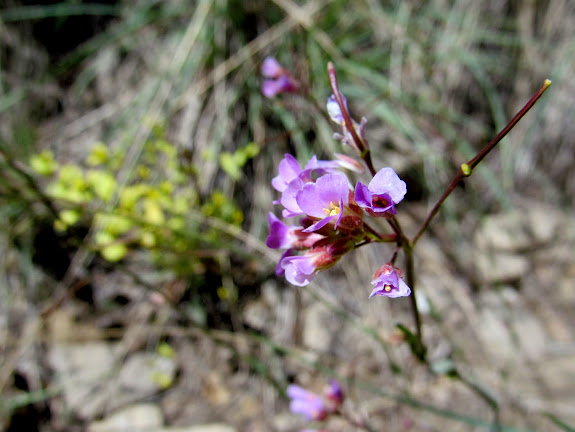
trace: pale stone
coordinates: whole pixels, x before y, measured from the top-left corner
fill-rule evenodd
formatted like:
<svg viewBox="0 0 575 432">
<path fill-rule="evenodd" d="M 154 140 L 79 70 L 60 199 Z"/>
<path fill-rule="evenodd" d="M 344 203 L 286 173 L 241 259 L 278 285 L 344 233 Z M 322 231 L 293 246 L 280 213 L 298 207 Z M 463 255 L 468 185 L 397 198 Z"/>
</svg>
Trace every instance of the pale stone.
<svg viewBox="0 0 575 432">
<path fill-rule="evenodd" d="M 199 425 L 187 427 L 175 427 L 165 428 L 157 432 L 237 432 L 237 430 L 231 426 L 221 423 L 213 423 L 211 424 Z"/>
<path fill-rule="evenodd" d="M 505 323 L 501 318 L 499 313 L 488 308 L 484 308 L 480 313 L 480 322 L 476 329 L 485 351 L 491 356 L 495 363 L 504 366 L 515 359 L 516 355 L 516 351 L 511 336 Z"/>
<path fill-rule="evenodd" d="M 532 241 L 526 229 L 525 214 L 518 212 L 512 212 L 493 215 L 486 217 L 482 223 L 479 229 L 475 234 L 475 244 L 483 249 L 503 251 L 515 251 L 525 249 L 530 246 Z"/>
<path fill-rule="evenodd" d="M 188 432 L 235 432 L 236 429 L 229 425 L 224 424 L 220 423 L 210 424 L 195 426 L 189 429 Z"/>
<path fill-rule="evenodd" d="M 528 209 L 526 213 L 526 221 L 528 224 L 528 228 L 534 239 L 538 243 L 550 243 L 555 237 L 558 229 L 561 224 L 562 217 L 560 212 L 550 207 L 538 206 L 533 206 Z"/>
<path fill-rule="evenodd" d="M 174 379 L 176 371 L 176 363 L 170 358 L 164 357 L 154 353 L 135 353 L 129 357 L 122 367 L 117 378 L 117 382 L 119 386 L 118 392 L 112 397 L 113 404 L 115 405 L 143 398 L 151 395 L 163 389 L 165 383 L 169 383 Z"/>
<path fill-rule="evenodd" d="M 530 266 L 529 261 L 526 257 L 504 253 L 484 253 L 478 252 L 476 255 L 476 265 L 481 279 L 486 282 L 508 282 L 517 280 L 523 277 L 526 273 Z"/>
<path fill-rule="evenodd" d="M 331 344 L 332 332 L 329 328 L 330 314 L 326 307 L 319 303 L 315 303 L 310 305 L 305 312 L 305 323 L 303 331 L 303 342 L 308 347 L 319 352 L 326 352 L 329 348 Z"/>
<path fill-rule="evenodd" d="M 102 420 L 90 424 L 88 428 L 88 432 L 125 432 L 150 431 L 158 431 L 163 425 L 163 418 L 161 410 L 157 405 L 144 403 L 130 406 L 114 413 Z"/>
<path fill-rule="evenodd" d="M 522 308 L 514 311 L 514 315 L 513 328 L 519 340 L 519 344 L 521 348 L 521 353 L 525 355 L 531 361 L 540 358 L 545 355 L 547 340 L 546 334 L 541 324 L 528 310 Z"/>
<path fill-rule="evenodd" d="M 104 393 L 97 390 L 110 379 L 110 374 L 114 373 L 114 345 L 101 342 L 92 342 L 90 343 L 66 344 L 53 344 L 48 351 L 48 361 L 55 373 L 56 383 L 61 386 L 67 410 L 71 411 L 81 418 L 91 418 L 103 408 L 106 400 Z"/>
<path fill-rule="evenodd" d="M 245 306 L 242 314 L 244 322 L 254 329 L 262 331 L 267 329 L 269 322 L 269 312 L 266 306 L 263 301 L 259 300 L 254 300 L 256 301 L 251 301 Z"/>
</svg>

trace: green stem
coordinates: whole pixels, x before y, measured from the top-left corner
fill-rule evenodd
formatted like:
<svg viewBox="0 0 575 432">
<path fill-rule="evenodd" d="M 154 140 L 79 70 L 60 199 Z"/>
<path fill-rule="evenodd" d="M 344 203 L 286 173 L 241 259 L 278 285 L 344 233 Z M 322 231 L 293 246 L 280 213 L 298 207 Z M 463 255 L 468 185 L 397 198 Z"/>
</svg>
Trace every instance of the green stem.
<svg viewBox="0 0 575 432">
<path fill-rule="evenodd" d="M 414 345 L 412 348 L 414 354 L 420 361 L 425 362 L 426 352 L 426 348 L 423 341 L 421 318 L 417 302 L 416 289 L 415 272 L 413 248 L 412 242 L 407 242 L 403 245 L 406 261 L 406 274 L 407 284 L 411 289 L 411 294 L 409 297 L 411 305 L 411 310 L 415 326 L 415 334 L 416 340 Z"/>
</svg>

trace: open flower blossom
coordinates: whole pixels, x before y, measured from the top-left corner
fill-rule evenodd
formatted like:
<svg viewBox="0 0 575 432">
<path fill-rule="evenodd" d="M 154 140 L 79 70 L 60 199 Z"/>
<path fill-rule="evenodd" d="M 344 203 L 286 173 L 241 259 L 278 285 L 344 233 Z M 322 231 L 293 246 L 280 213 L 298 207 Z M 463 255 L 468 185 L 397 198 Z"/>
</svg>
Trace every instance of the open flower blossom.
<svg viewBox="0 0 575 432">
<path fill-rule="evenodd" d="M 392 168 L 384 168 L 375 174 L 367 186 L 359 181 L 353 191 L 347 176 L 339 170 L 343 168 L 361 172 L 365 169 L 357 159 L 336 153 L 337 161 L 319 160 L 314 156 L 302 167 L 293 155 L 285 154 L 278 167 L 278 175 L 272 179 L 272 187 L 282 195 L 273 203 L 283 205 L 282 216 L 288 218 L 301 216 L 298 225 L 287 225 L 271 212 L 268 217 L 270 231 L 265 243 L 270 248 L 284 250 L 275 270 L 276 276 L 285 276 L 286 280 L 296 286 L 307 286 L 319 271 L 332 267 L 347 253 L 358 247 L 374 242 L 384 242 L 395 241 L 399 235 L 397 226 L 392 223 L 395 234 L 378 233 L 363 219 L 366 213 L 370 216 L 392 218 L 396 213 L 395 206 L 404 199 L 407 190 L 405 182 L 401 180 Z M 353 147 L 373 173 L 373 167 L 364 154 L 368 148 L 364 133 L 367 120 L 363 117 L 360 125 L 351 117 L 347 123 L 344 116 L 347 110 L 347 100 L 343 97 L 343 107 L 338 104 L 334 94 L 327 101 L 328 114 L 342 129 L 343 135 L 335 133 L 334 137 Z M 401 271 L 390 264 L 386 264 L 377 271 L 372 282 L 374 287 L 369 298 L 378 295 L 392 298 L 410 295 L 411 290 L 402 280 Z M 288 72 L 273 58 L 267 58 L 262 65 L 262 75 L 276 81 L 283 77 L 291 78 Z M 322 401 L 334 407 L 344 399 L 335 384 Z M 276 90 L 272 91 L 270 82 L 270 89 L 264 91 L 271 95 L 276 94 Z M 300 406 L 304 402 L 300 401 L 293 404 Z"/>
<path fill-rule="evenodd" d="M 298 286 L 304 286 L 309 284 L 313 279 L 318 271 L 332 267 L 341 257 L 354 246 L 348 242 L 334 241 L 333 242 L 311 248 L 303 255 L 297 255 L 293 256 L 287 255 L 281 257 L 279 264 L 283 270 L 286 278 L 291 284 Z"/>
<path fill-rule="evenodd" d="M 395 205 L 403 199 L 406 193 L 406 183 L 400 179 L 392 168 L 384 168 L 379 170 L 367 186 L 360 182 L 357 183 L 354 196 L 356 203 L 370 215 L 378 217 L 385 217 L 396 214 Z"/>
<path fill-rule="evenodd" d="M 346 160 L 332 161 L 318 160 L 315 155 L 309 160 L 303 170 L 297 161 L 293 156 L 286 154 L 279 165 L 279 172 L 277 176 L 272 179 L 272 186 L 278 191 L 282 193 L 281 198 L 273 204 L 281 204 L 285 207 L 281 214 L 285 217 L 291 217 L 303 215 L 304 213 L 300 208 L 296 198 L 298 194 L 307 183 L 314 183 L 316 178 L 329 173 L 339 172 L 337 169 L 347 164 Z"/>
<path fill-rule="evenodd" d="M 347 177 L 342 173 L 335 173 L 322 176 L 314 183 L 306 183 L 296 196 L 296 201 L 300 209 L 308 216 L 319 220 L 304 230 L 306 232 L 318 230 L 332 221 L 336 221 L 334 226 L 335 230 L 345 211 L 345 207 L 349 204 L 349 183 Z"/>
<path fill-rule="evenodd" d="M 264 96 L 271 98 L 280 93 L 292 92 L 297 92 L 299 85 L 285 68 L 284 69 L 274 57 L 267 57 L 261 65 L 261 72 L 265 79 L 264 80 L 261 89 Z"/>
<path fill-rule="evenodd" d="M 304 232 L 304 227 L 290 226 L 286 225 L 271 212 L 268 215 L 268 220 L 270 227 L 270 233 L 266 241 L 266 245 L 270 248 L 275 249 L 288 249 L 292 248 L 298 250 L 311 248 L 316 242 L 324 238 L 325 236 L 315 233 Z"/>
<path fill-rule="evenodd" d="M 375 287 L 369 297 L 370 298 L 376 295 L 394 298 L 408 296 L 411 294 L 411 290 L 407 284 L 402 279 L 402 271 L 394 266 L 390 263 L 387 263 L 380 267 L 376 272 L 373 279 L 372 284 Z"/>
<path fill-rule="evenodd" d="M 290 406 L 290 410 L 294 413 L 302 415 L 311 421 L 316 420 L 324 420 L 328 415 L 337 411 L 342 405 L 344 398 L 342 390 L 339 383 L 332 379 L 324 392 L 323 397 L 294 384 L 288 386 L 287 391 L 287 396 L 291 399 Z"/>
<path fill-rule="evenodd" d="M 287 396 L 291 399 L 290 406 L 290 410 L 294 413 L 303 415 L 306 419 L 311 421 L 318 420 L 322 420 L 326 418 L 328 414 L 322 398 L 318 395 L 303 388 L 297 385 L 289 385 L 287 389 Z"/>
</svg>

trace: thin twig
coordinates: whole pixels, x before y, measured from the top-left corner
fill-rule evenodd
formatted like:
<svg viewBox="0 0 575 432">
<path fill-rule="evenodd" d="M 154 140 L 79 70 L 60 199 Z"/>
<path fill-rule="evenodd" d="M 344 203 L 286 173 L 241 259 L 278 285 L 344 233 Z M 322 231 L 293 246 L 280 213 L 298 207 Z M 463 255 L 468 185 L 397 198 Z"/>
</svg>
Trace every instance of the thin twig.
<svg viewBox="0 0 575 432">
<path fill-rule="evenodd" d="M 507 134 L 519 121 L 534 105 L 551 84 L 550 80 L 546 79 L 540 88 L 532 98 L 527 103 L 513 118 L 476 156 L 466 163 L 461 165 L 453 179 L 435 205 L 428 215 L 426 219 L 411 242 L 413 247 L 427 228 L 434 216 L 438 213 L 439 209 L 445 200 L 463 179 L 470 176 L 473 170 L 487 155 Z"/>
</svg>

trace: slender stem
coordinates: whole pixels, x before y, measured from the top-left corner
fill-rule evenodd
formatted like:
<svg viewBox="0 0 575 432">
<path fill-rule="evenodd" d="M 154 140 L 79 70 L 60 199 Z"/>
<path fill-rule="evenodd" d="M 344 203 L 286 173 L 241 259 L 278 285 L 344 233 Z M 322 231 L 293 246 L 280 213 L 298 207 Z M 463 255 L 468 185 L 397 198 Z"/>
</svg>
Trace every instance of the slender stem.
<svg viewBox="0 0 575 432">
<path fill-rule="evenodd" d="M 377 238 L 379 242 L 396 242 L 399 236 L 395 233 L 389 234 L 382 234 L 378 232 L 366 223 L 364 222 L 363 226 L 365 230 L 366 231 L 374 237 Z"/>
<path fill-rule="evenodd" d="M 499 133 L 496 137 L 483 148 L 474 158 L 467 162 L 467 166 L 472 170 L 476 165 L 480 163 L 485 156 L 493 149 L 522 118 L 534 105 L 543 94 L 550 86 L 552 82 L 548 79 L 546 79 L 540 88 L 532 98 L 527 103 Z"/>
<path fill-rule="evenodd" d="M 535 94 L 527 103 L 512 119 L 476 156 L 466 163 L 461 165 L 458 171 L 451 182 L 428 215 L 411 242 L 412 246 L 414 246 L 428 226 L 433 218 L 437 213 L 442 204 L 455 188 L 460 181 L 471 175 L 473 170 L 487 155 L 512 129 L 520 120 L 534 105 L 551 84 L 550 80 L 546 79 L 540 88 Z"/>
<path fill-rule="evenodd" d="M 411 243 L 415 245 L 423 233 L 427 228 L 434 216 L 438 213 L 439 209 L 445 200 L 451 193 L 463 178 L 467 177 L 466 176 L 460 167 L 458 171 L 444 192 L 428 215 L 426 219 L 414 237 Z"/>
<path fill-rule="evenodd" d="M 339 106 L 345 122 L 345 128 L 348 130 L 352 137 L 362 158 L 366 164 L 372 176 L 375 176 L 376 172 L 371 159 L 371 153 L 365 142 L 359 137 L 356 130 L 355 131 L 354 123 L 349 113 L 340 91 L 339 90 L 336 72 L 333 63 L 329 62 L 327 67 L 330 85 L 335 98 Z"/>
<path fill-rule="evenodd" d="M 425 362 L 426 348 L 423 342 L 421 318 L 417 302 L 416 289 L 413 247 L 413 244 L 409 243 L 403 245 L 406 261 L 406 277 L 408 286 L 411 288 L 412 292 L 409 297 L 411 305 L 411 310 L 416 329 L 415 333 L 416 339 L 416 343 L 413 348 L 414 352 L 418 359 Z"/>
</svg>

